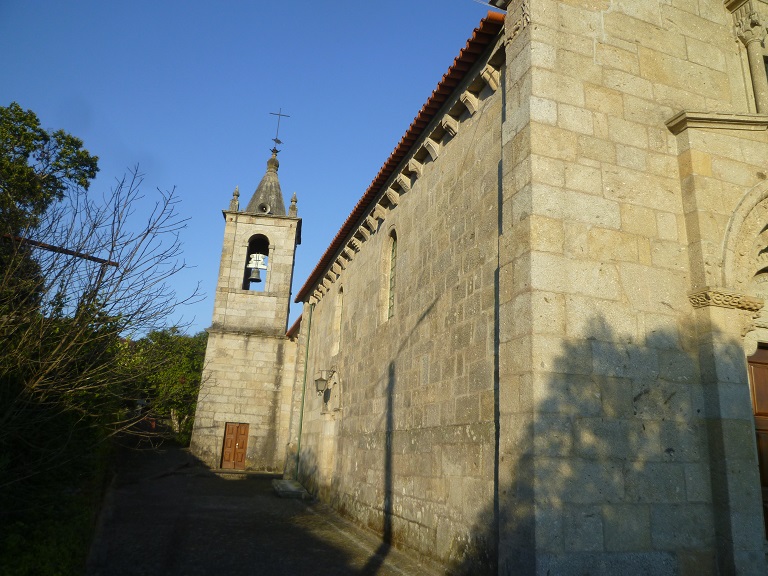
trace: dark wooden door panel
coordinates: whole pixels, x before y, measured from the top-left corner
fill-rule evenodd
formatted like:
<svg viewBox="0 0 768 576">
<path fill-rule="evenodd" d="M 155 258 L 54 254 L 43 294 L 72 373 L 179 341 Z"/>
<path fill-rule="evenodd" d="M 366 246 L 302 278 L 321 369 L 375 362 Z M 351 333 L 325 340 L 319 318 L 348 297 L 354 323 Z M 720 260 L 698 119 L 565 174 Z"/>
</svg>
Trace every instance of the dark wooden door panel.
<svg viewBox="0 0 768 576">
<path fill-rule="evenodd" d="M 245 423 L 228 423 L 226 424 L 221 463 L 221 469 L 237 469 L 244 470 L 247 447 L 249 425 Z"/>
<path fill-rule="evenodd" d="M 238 425 L 233 423 L 227 423 L 225 429 L 225 435 L 222 453 L 221 468 L 226 469 L 234 468 L 235 456 L 235 448 Z"/>
<path fill-rule="evenodd" d="M 244 470 L 245 468 L 245 460 L 247 445 L 249 424 L 239 424 L 237 431 L 237 435 L 235 445 L 234 464 L 234 468 Z"/>
<path fill-rule="evenodd" d="M 763 507 L 766 536 L 768 536 L 768 349 L 760 349 L 749 359 L 749 382 L 754 414 L 756 439 L 760 477 L 763 499 Z"/>
</svg>

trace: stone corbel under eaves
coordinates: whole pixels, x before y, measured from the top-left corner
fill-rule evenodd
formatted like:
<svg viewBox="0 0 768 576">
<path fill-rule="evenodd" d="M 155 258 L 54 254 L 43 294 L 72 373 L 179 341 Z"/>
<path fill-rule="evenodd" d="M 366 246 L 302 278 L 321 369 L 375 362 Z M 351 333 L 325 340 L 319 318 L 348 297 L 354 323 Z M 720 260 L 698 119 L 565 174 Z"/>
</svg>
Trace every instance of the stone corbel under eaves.
<svg viewBox="0 0 768 576">
<path fill-rule="evenodd" d="M 422 174 L 422 163 L 415 159 L 416 158 L 411 158 L 408 162 L 407 167 L 408 171 L 415 175 L 416 178 L 419 178 Z"/>
<path fill-rule="evenodd" d="M 498 70 L 489 64 L 487 64 L 481 72 L 480 75 L 485 82 L 494 93 L 499 87 L 500 85 L 500 74 Z"/>
<path fill-rule="evenodd" d="M 373 219 L 378 220 L 385 221 L 387 214 L 386 208 L 379 203 L 377 203 L 372 212 L 371 215 Z"/>
<path fill-rule="evenodd" d="M 479 101 L 477 96 L 468 91 L 466 91 L 460 95 L 460 100 L 467 109 L 470 115 L 474 115 L 479 108 Z"/>
<path fill-rule="evenodd" d="M 396 176 L 396 181 L 398 185 L 399 185 L 403 192 L 410 192 L 411 188 L 411 178 L 407 176 L 402 172 Z"/>
<path fill-rule="evenodd" d="M 349 242 L 348 244 L 352 249 L 354 253 L 360 252 L 361 248 L 362 248 L 362 244 L 357 238 L 353 237 L 352 237 Z"/>
<path fill-rule="evenodd" d="M 399 202 L 399 193 L 390 187 L 384 192 L 387 198 L 392 206 L 397 206 Z"/>
<path fill-rule="evenodd" d="M 364 222 L 364 226 L 373 234 L 376 232 L 377 228 L 377 224 L 376 220 L 373 216 L 369 214 L 365 219 Z"/>
<path fill-rule="evenodd" d="M 338 262 L 338 258 L 331 267 L 332 272 L 336 275 L 336 279 L 340 276 L 343 269 L 343 268 Z"/>
<path fill-rule="evenodd" d="M 340 271 L 346 270 L 347 264 L 349 260 L 340 254 L 337 258 L 334 263 L 334 266 L 338 267 Z"/>
<path fill-rule="evenodd" d="M 371 234 L 370 230 L 363 225 L 360 225 L 357 231 L 362 237 L 362 241 L 366 241 L 370 238 Z"/>
<path fill-rule="evenodd" d="M 436 161 L 439 155 L 440 148 L 440 144 L 431 138 L 427 138 L 424 142 L 423 146 L 433 161 Z"/>
<path fill-rule="evenodd" d="M 454 137 L 458 134 L 459 124 L 458 120 L 447 114 L 441 119 L 441 125 L 446 132 L 449 136 Z"/>
</svg>

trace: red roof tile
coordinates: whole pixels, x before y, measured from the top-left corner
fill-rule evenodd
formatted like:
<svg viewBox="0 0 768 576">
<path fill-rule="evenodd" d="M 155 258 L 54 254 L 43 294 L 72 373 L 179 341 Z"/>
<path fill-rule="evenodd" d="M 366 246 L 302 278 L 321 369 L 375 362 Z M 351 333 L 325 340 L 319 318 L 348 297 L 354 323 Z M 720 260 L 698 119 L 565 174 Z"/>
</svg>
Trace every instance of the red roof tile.
<svg viewBox="0 0 768 576">
<path fill-rule="evenodd" d="M 504 23 L 504 15 L 496 12 L 488 12 L 462 50 L 411 124 L 409 128 L 343 224 L 295 298 L 295 302 L 303 301 L 326 272 L 340 250 L 357 227 L 360 219 L 381 192 L 381 188 L 410 150 L 414 142 L 421 136 L 422 132 L 442 106 L 455 87 L 501 30 Z"/>
</svg>

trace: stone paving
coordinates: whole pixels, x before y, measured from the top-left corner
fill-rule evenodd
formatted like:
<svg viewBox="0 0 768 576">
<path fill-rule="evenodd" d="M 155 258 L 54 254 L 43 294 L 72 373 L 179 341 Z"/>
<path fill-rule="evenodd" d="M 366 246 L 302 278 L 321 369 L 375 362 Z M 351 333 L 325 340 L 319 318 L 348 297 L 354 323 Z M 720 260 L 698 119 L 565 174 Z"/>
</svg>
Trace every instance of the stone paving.
<svg viewBox="0 0 768 576">
<path fill-rule="evenodd" d="M 444 572 L 438 567 L 389 547 L 372 534 L 353 525 L 322 504 L 279 498 L 272 489 L 273 475 L 217 475 L 195 461 L 186 451 L 173 447 L 164 447 L 158 450 L 130 451 L 123 455 L 114 481 L 108 492 L 88 563 L 87 576 L 187 576 L 217 574 L 240 575 L 291 575 L 295 574 L 332 575 L 434 575 Z"/>
</svg>

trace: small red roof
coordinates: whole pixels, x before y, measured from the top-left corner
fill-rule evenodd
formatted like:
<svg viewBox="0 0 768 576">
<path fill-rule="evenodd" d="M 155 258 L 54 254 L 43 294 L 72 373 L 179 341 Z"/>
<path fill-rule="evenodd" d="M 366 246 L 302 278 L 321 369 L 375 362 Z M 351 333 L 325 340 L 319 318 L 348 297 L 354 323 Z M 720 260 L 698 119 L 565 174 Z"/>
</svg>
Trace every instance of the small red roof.
<svg viewBox="0 0 768 576">
<path fill-rule="evenodd" d="M 296 303 L 303 301 L 326 272 L 351 233 L 355 230 L 361 218 L 380 193 L 382 188 L 405 157 L 422 133 L 424 129 L 434 117 L 467 72 L 496 37 L 503 27 L 504 14 L 489 11 L 487 16 L 483 19 L 440 82 L 411 124 L 409 128 L 343 224 L 295 298 Z"/>
<path fill-rule="evenodd" d="M 303 315 L 300 315 L 286 333 L 287 338 L 292 338 L 297 335 L 301 325 Z"/>
</svg>

